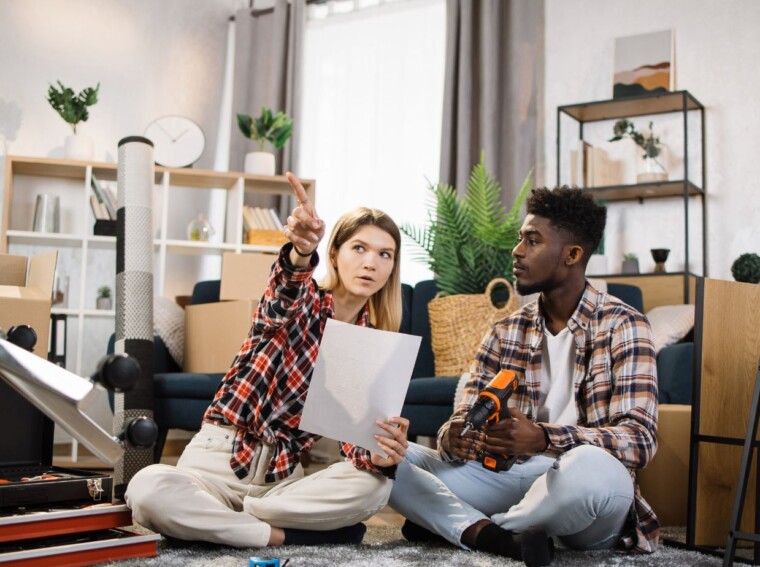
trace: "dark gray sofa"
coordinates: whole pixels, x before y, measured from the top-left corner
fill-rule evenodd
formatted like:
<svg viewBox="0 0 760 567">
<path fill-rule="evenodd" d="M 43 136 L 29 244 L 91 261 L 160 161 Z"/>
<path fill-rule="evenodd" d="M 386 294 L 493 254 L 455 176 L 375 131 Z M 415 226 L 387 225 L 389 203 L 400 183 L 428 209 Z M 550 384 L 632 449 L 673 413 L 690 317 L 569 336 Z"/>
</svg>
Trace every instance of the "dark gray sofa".
<svg viewBox="0 0 760 567">
<path fill-rule="evenodd" d="M 401 414 L 410 420 L 409 436 L 413 439 L 419 436 L 434 437 L 442 424 L 450 417 L 459 376 L 435 377 L 428 310 L 427 305 L 439 291 L 433 280 L 424 280 L 413 286 L 402 284 L 403 314 L 400 332 L 421 336 L 421 344 Z M 203 374 L 182 372 L 169 354 L 162 340 L 156 335 L 154 345 L 154 418 L 160 431 L 155 450 L 155 458 L 158 462 L 169 429 L 199 430 L 202 417 L 221 381 L 223 374 Z M 691 404 L 693 344 L 688 342 L 674 345 L 662 349 L 657 358 L 661 403 Z M 643 307 L 641 291 L 637 286 L 610 283 L 607 291 L 641 311 Z M 219 280 L 196 283 L 191 300 L 191 305 L 219 301 Z M 113 351 L 113 336 L 109 344 L 109 352 Z"/>
</svg>

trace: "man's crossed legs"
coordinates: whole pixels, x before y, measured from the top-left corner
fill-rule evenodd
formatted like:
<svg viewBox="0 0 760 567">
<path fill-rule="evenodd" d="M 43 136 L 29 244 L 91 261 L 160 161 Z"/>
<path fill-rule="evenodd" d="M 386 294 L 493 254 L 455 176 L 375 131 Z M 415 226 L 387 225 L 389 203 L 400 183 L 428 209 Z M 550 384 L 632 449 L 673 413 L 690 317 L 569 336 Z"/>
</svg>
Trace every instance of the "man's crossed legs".
<svg viewBox="0 0 760 567">
<path fill-rule="evenodd" d="M 466 530 L 479 522 L 490 521 L 502 528 L 502 538 L 539 531 L 544 532 L 543 545 L 547 545 L 546 536 L 556 536 L 567 547 L 584 550 L 612 548 L 619 539 L 634 498 L 633 481 L 627 469 L 607 451 L 591 445 L 578 446 L 557 458 L 535 456 L 521 464 L 516 464 L 508 471 L 496 473 L 483 468 L 480 463 L 471 460 L 464 464 L 444 462 L 434 450 L 411 443 L 405 459 L 399 466 L 389 503 L 411 522 L 441 536 L 453 544 L 468 549 L 462 537 Z M 505 546 L 505 555 L 531 563 L 525 556 L 525 546 Z M 548 564 L 534 559 L 532 565 Z M 543 550 L 537 550 L 539 558 L 544 556 Z M 534 536 L 532 545 L 538 544 Z M 483 545 L 484 550 L 494 550 Z"/>
</svg>

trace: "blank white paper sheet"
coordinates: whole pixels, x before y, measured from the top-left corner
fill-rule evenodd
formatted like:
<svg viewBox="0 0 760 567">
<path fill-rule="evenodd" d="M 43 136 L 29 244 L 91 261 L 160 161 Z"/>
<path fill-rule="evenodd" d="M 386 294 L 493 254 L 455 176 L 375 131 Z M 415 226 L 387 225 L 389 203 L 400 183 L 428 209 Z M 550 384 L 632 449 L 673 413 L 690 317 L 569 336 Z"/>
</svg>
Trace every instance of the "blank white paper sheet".
<svg viewBox="0 0 760 567">
<path fill-rule="evenodd" d="M 304 407 L 299 428 L 304 431 L 357 445 L 386 457 L 373 435 L 380 434 L 388 435 L 375 424 L 376 419 L 382 421 L 400 414 L 420 344 L 420 337 L 357 326 L 330 319 L 326 325 Z"/>
</svg>

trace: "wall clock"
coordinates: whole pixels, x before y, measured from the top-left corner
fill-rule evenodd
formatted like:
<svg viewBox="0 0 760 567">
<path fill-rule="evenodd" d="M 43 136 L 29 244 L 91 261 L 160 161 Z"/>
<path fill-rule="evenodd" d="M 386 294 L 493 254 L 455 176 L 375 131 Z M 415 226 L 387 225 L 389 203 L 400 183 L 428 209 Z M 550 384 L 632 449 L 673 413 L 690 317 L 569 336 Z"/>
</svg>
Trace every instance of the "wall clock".
<svg viewBox="0 0 760 567">
<path fill-rule="evenodd" d="M 200 126 L 190 118 L 176 115 L 168 115 L 156 119 L 147 126 L 144 135 L 154 143 L 154 160 L 157 165 L 177 168 L 190 166 L 199 159 L 205 149 L 205 136 Z"/>
</svg>

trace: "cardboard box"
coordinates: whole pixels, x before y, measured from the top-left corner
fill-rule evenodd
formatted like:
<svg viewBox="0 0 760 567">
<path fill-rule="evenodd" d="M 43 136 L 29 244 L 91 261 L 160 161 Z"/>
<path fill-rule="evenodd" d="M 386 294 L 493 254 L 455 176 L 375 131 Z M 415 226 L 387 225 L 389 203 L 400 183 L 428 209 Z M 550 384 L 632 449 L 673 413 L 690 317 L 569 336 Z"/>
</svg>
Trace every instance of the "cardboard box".
<svg viewBox="0 0 760 567">
<path fill-rule="evenodd" d="M 691 405 L 661 404 L 659 408 L 658 433 L 658 449 L 653 460 L 649 466 L 638 472 L 638 481 L 643 497 L 653 508 L 659 519 L 662 526 L 685 526 L 687 522 L 688 491 L 691 417 Z"/>
<path fill-rule="evenodd" d="M 252 321 L 252 313 L 257 303 L 250 300 L 239 300 L 188 306 L 185 310 L 186 330 L 183 371 L 191 373 L 224 373 L 229 369 L 233 359 L 239 350 L 249 332 Z"/>
<path fill-rule="evenodd" d="M 254 253 L 239 254 L 231 253 L 224 253 L 223 258 L 220 296 L 220 300 L 238 300 L 249 299 L 257 301 L 262 297 L 267 285 L 272 266 L 277 259 L 277 255 L 272 254 Z"/>
<path fill-rule="evenodd" d="M 188 305 L 185 309 L 185 345 L 183 370 L 187 372 L 202 373 L 223 373 L 227 371 L 249 332 L 252 321 L 252 314 L 266 287 L 272 265 L 277 259 L 277 255 L 256 253 L 248 254 L 224 253 L 223 259 L 220 296 L 221 302 L 198 305 Z"/>
<path fill-rule="evenodd" d="M 25 256 L 0 255 L 0 326 L 6 333 L 12 326 L 29 325 L 36 331 L 38 339 L 33 352 L 43 358 L 48 359 L 51 300 L 57 257 L 57 251 L 35 255 L 28 262 Z"/>
</svg>

